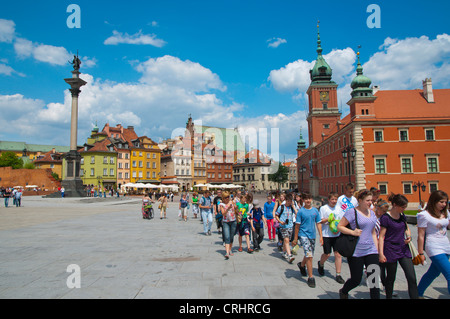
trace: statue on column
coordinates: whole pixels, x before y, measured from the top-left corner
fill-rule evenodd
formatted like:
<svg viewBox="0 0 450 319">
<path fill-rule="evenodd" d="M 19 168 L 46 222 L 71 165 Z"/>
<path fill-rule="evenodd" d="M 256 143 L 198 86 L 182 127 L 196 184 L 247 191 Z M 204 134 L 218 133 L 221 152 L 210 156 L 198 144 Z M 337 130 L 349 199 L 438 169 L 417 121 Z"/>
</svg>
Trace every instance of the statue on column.
<svg viewBox="0 0 450 319">
<path fill-rule="evenodd" d="M 69 61 L 70 64 L 72 64 L 75 71 L 79 71 L 81 64 L 81 62 L 78 56 L 78 51 L 76 57 L 74 54 L 74 58 L 72 62 Z"/>
</svg>

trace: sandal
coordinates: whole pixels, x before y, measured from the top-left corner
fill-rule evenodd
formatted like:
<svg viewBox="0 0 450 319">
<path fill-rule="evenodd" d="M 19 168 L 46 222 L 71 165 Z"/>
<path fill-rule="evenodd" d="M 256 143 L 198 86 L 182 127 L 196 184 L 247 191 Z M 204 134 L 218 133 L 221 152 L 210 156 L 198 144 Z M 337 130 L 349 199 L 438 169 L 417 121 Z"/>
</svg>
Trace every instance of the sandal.
<svg viewBox="0 0 450 319">
<path fill-rule="evenodd" d="M 239 247 L 238 251 L 241 252 L 243 251 L 242 247 Z"/>
</svg>

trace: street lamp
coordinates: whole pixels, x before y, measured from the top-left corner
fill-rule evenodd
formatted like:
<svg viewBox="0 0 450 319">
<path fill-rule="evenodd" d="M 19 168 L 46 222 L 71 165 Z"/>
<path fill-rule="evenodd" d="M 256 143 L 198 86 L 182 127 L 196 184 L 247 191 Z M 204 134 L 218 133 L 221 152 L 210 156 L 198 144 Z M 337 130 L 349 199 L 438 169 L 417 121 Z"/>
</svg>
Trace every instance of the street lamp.
<svg viewBox="0 0 450 319">
<path fill-rule="evenodd" d="M 306 172 L 306 167 L 303 163 L 299 168 L 299 172 L 301 172 L 301 192 L 303 195 L 304 185 L 304 176 L 303 178 L 304 174 L 302 173 Z"/>
<path fill-rule="evenodd" d="M 426 188 L 426 185 L 422 182 L 418 181 L 417 183 L 414 183 L 413 188 L 414 192 L 416 192 L 418 188 L 419 192 L 419 203 L 421 203 L 421 191 L 425 192 Z"/>
<path fill-rule="evenodd" d="M 350 169 L 351 169 L 350 164 L 350 156 L 354 159 L 356 155 L 356 149 L 350 146 L 348 146 L 343 149 L 342 154 L 344 159 L 349 159 L 347 160 L 348 174 L 349 178 L 349 182 L 351 182 L 351 178 Z"/>
</svg>

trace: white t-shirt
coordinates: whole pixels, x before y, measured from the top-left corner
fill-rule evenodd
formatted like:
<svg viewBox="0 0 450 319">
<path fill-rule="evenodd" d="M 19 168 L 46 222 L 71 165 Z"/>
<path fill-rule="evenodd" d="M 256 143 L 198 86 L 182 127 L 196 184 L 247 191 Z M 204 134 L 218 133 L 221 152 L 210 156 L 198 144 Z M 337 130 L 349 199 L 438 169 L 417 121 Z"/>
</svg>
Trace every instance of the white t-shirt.
<svg viewBox="0 0 450 319">
<path fill-rule="evenodd" d="M 340 208 L 342 212 L 342 217 L 346 211 L 352 208 L 356 208 L 358 206 L 358 202 L 356 198 L 353 196 L 350 198 L 346 197 L 345 194 L 339 197 L 337 202 L 336 207 Z"/>
<path fill-rule="evenodd" d="M 447 227 L 450 221 L 450 214 L 447 214 L 447 218 L 438 219 L 430 215 L 428 211 L 425 210 L 417 214 L 417 227 L 426 228 L 425 235 L 426 238 L 425 243 L 425 251 L 429 257 L 434 256 L 440 254 L 450 254 L 450 244 L 449 240 L 447 236 Z"/>
<path fill-rule="evenodd" d="M 326 205 L 322 206 L 319 211 L 321 219 L 328 218 L 331 213 L 335 214 L 335 219 L 341 219 L 342 215 L 341 214 L 341 210 L 337 209 L 337 205 L 333 206 L 335 207 L 330 207 L 327 203 Z M 338 237 L 340 233 L 333 233 L 330 228 L 328 222 L 324 223 L 326 224 L 322 224 L 326 227 L 322 227 L 322 233 L 323 237 Z"/>
</svg>

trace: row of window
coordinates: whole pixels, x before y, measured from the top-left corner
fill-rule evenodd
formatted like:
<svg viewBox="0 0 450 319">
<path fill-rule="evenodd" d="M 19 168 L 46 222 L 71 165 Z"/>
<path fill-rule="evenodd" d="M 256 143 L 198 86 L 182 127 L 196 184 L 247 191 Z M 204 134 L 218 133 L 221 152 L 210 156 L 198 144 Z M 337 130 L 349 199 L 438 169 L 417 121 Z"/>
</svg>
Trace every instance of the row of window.
<svg viewBox="0 0 450 319">
<path fill-rule="evenodd" d="M 139 157 L 142 157 L 143 156 L 143 152 L 139 151 L 139 153 L 135 152 L 137 151 L 133 151 L 133 157 L 134 157 L 138 156 L 136 155 L 139 154 Z M 152 156 L 153 159 L 156 159 L 157 158 L 156 153 L 153 153 Z M 147 155 L 147 159 L 150 159 L 150 153 L 146 153 Z M 125 153 L 126 158 L 125 156 L 126 159 L 128 154 L 126 153 Z M 121 154 L 120 152 L 119 154 Z"/>
<path fill-rule="evenodd" d="M 143 168 L 143 161 L 132 161 L 132 166 L 133 168 L 140 167 L 138 168 Z M 151 169 L 149 168 L 155 169 L 157 168 L 157 164 L 156 162 L 152 162 L 152 167 L 150 167 L 150 162 L 146 162 L 146 168 Z M 119 163 L 119 167 L 120 165 L 122 163 Z M 127 164 L 129 163 L 124 163 Z M 139 166 L 136 165 L 138 164 Z M 126 166 L 128 165 L 124 165 Z M 121 168 L 120 166 L 119 168 Z M 126 168 L 128 167 L 124 167 Z"/>
<path fill-rule="evenodd" d="M 438 156 L 426 156 L 427 170 L 428 173 L 439 173 L 439 165 Z M 400 156 L 401 166 L 401 173 L 413 173 L 413 162 L 411 156 Z M 375 174 L 386 174 L 387 172 L 386 161 L 386 157 L 375 157 Z"/>
<path fill-rule="evenodd" d="M 426 141 L 434 141 L 435 139 L 435 132 L 434 128 L 424 128 L 424 136 Z M 409 141 L 409 129 L 407 128 L 403 128 L 398 130 L 399 134 L 399 141 L 403 142 L 404 141 Z M 384 142 L 384 133 L 383 129 L 374 129 L 374 141 L 377 142 Z"/>
<path fill-rule="evenodd" d="M 323 185 L 325 193 L 333 192 L 334 191 L 340 193 L 344 193 L 345 189 L 345 184 L 339 184 L 335 184 L 327 183 Z M 402 184 L 403 195 L 409 195 L 414 193 L 413 186 L 415 182 L 409 181 L 403 181 Z M 379 182 L 377 187 L 380 191 L 380 195 L 386 195 L 389 193 L 388 184 L 387 182 Z M 434 191 L 438 190 L 438 182 L 434 181 L 429 181 L 428 184 L 427 190 L 430 194 Z"/>
<path fill-rule="evenodd" d="M 208 179 L 212 179 L 216 178 L 215 175 L 215 173 L 208 173 Z M 224 176 L 225 179 L 231 179 L 231 174 L 225 173 Z M 221 179 L 222 178 L 222 174 L 220 173 L 219 172 L 217 178 Z"/>
</svg>

